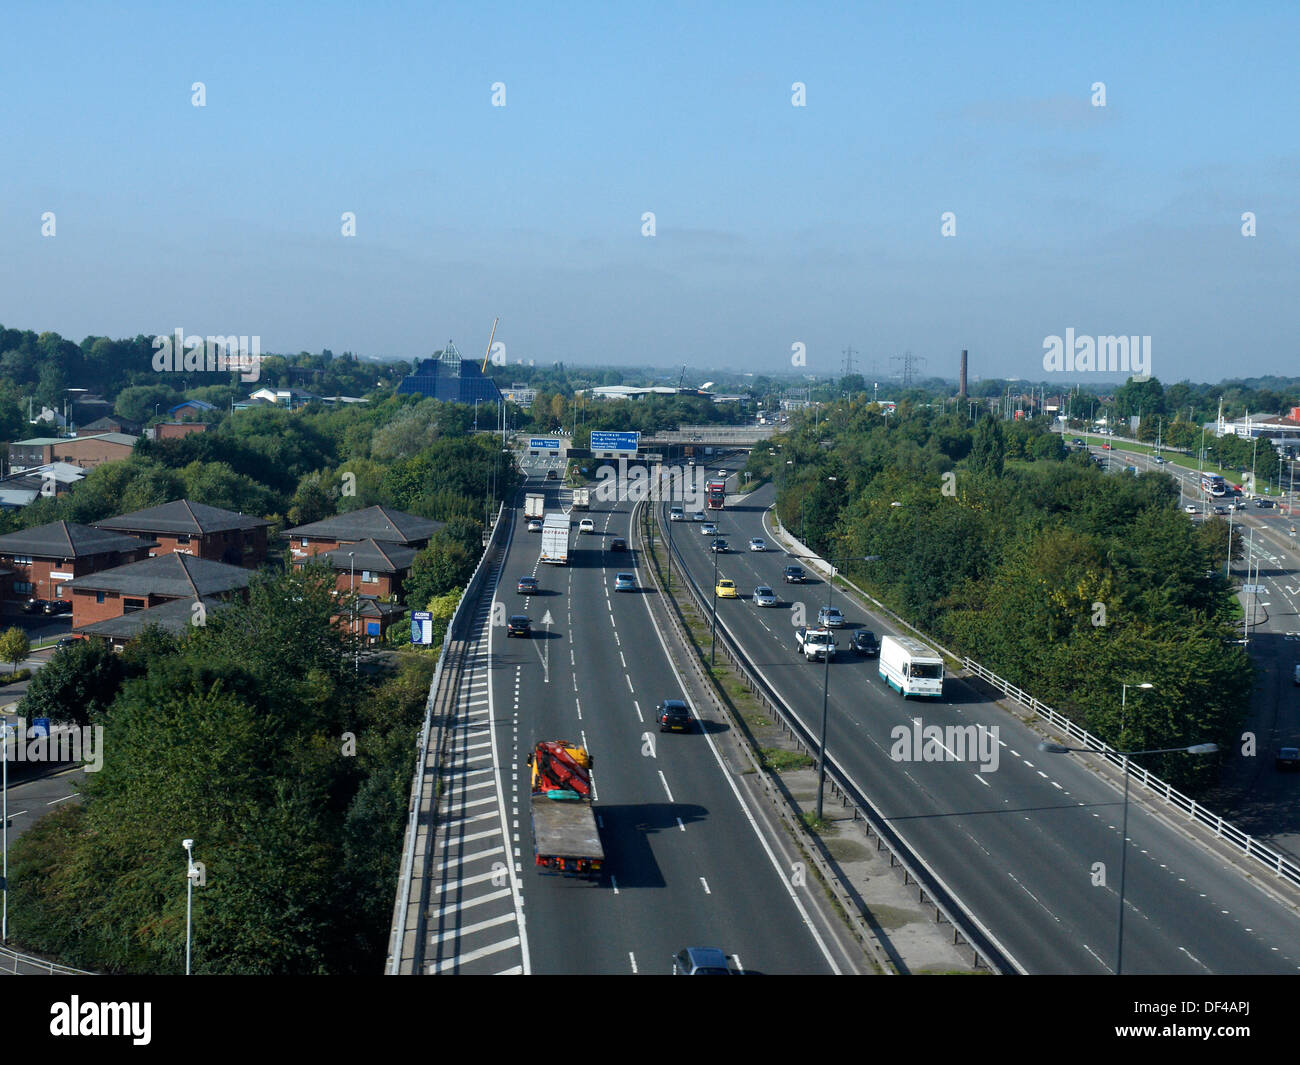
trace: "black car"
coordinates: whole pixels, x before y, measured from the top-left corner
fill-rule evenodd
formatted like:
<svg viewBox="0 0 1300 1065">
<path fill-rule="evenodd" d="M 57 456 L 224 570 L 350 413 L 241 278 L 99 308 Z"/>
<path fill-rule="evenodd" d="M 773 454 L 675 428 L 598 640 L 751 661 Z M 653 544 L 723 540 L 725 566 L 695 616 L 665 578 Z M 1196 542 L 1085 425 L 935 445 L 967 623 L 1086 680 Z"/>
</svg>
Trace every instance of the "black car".
<svg viewBox="0 0 1300 1065">
<path fill-rule="evenodd" d="M 665 700 L 658 705 L 656 713 L 660 732 L 671 731 L 687 732 L 691 730 L 692 720 L 689 709 L 683 700 Z"/>
<path fill-rule="evenodd" d="M 806 579 L 806 574 L 802 567 L 797 565 L 791 565 L 784 568 L 783 578 L 785 583 L 804 583 Z"/>
<path fill-rule="evenodd" d="M 622 552 L 627 550 L 627 544 L 625 539 L 615 537 L 610 544 L 610 550 Z"/>
<path fill-rule="evenodd" d="M 531 633 L 531 622 L 529 617 L 525 615 L 515 615 L 509 617 L 507 627 L 507 637 L 519 636 L 526 637 L 530 637 Z"/>
<path fill-rule="evenodd" d="M 42 601 L 34 598 L 30 598 L 23 603 L 23 612 L 29 614 L 42 612 L 44 603 Z"/>
<path fill-rule="evenodd" d="M 879 655 L 879 644 L 875 635 L 871 630 L 861 629 L 852 633 L 851 646 L 855 652 L 869 656 Z"/>
<path fill-rule="evenodd" d="M 729 553 L 729 543 L 724 539 L 718 538 L 711 541 L 711 550 L 716 553 Z"/>
<path fill-rule="evenodd" d="M 1256 498 L 1254 501 L 1254 505 L 1260 509 L 1271 509 L 1276 505 L 1272 499 Z"/>
<path fill-rule="evenodd" d="M 47 615 L 54 615 L 71 612 L 72 606 L 71 601 L 61 600 L 50 600 L 43 603 L 43 612 Z"/>
<path fill-rule="evenodd" d="M 559 480 L 558 472 L 554 469 L 547 469 L 546 479 L 551 480 Z"/>
</svg>

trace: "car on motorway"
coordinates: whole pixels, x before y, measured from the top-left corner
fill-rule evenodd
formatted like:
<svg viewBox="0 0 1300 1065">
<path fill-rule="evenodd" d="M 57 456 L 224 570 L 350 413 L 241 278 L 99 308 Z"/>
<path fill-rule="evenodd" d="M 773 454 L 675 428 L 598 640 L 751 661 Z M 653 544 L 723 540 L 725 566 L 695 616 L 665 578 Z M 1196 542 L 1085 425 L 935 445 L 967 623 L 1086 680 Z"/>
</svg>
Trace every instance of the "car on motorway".
<svg viewBox="0 0 1300 1065">
<path fill-rule="evenodd" d="M 779 601 L 773 590 L 770 586 L 761 585 L 755 588 L 752 598 L 755 605 L 761 607 L 772 607 L 777 606 Z"/>
<path fill-rule="evenodd" d="M 691 511 L 691 520 L 695 522 L 701 522 L 705 521 L 705 515 L 703 510 Z"/>
<path fill-rule="evenodd" d="M 1190 514 L 1195 514 L 1199 513 L 1199 508 L 1194 504 L 1187 504 L 1184 508 L 1184 512 Z"/>
<path fill-rule="evenodd" d="M 667 699 L 660 702 L 656 709 L 656 717 L 660 732 L 671 731 L 689 732 L 692 728 L 692 719 L 689 709 L 683 700 Z"/>
<path fill-rule="evenodd" d="M 509 617 L 507 625 L 507 637 L 521 636 L 524 637 L 530 637 L 531 633 L 531 623 L 530 618 L 526 615 L 513 615 Z"/>
<path fill-rule="evenodd" d="M 637 590 L 636 578 L 634 574 L 627 572 L 620 572 L 615 575 L 614 589 L 616 592 L 623 591 L 633 591 Z"/>
<path fill-rule="evenodd" d="M 852 634 L 851 641 L 852 648 L 855 652 L 868 656 L 875 656 L 879 654 L 879 643 L 873 631 L 865 629 L 859 629 Z"/>
<path fill-rule="evenodd" d="M 728 542 L 724 539 L 720 538 L 715 538 L 710 545 L 710 550 L 717 554 L 728 553 L 730 549 Z"/>
<path fill-rule="evenodd" d="M 579 533 L 584 534 L 594 534 L 595 530 L 594 521 L 590 518 L 583 518 L 579 523 Z"/>
<path fill-rule="evenodd" d="M 748 547 L 751 552 L 767 552 L 767 546 L 766 541 L 760 537 L 749 539 Z"/>
<path fill-rule="evenodd" d="M 729 472 L 725 469 L 721 469 L 717 471 L 716 476 L 720 478 L 726 478 L 729 476 Z"/>
<path fill-rule="evenodd" d="M 739 598 L 734 580 L 722 578 L 717 583 L 715 587 L 715 595 L 719 598 Z"/>
<path fill-rule="evenodd" d="M 818 626 L 826 628 L 836 628 L 843 627 L 845 620 L 843 615 L 839 608 L 829 607 L 821 607 L 818 613 Z"/>
<path fill-rule="evenodd" d="M 557 470 L 553 469 L 547 469 L 546 480 L 558 480 L 559 478 Z"/>
<path fill-rule="evenodd" d="M 1282 770 L 1289 770 L 1300 769 L 1300 748 L 1292 747 L 1281 747 L 1275 759 L 1275 768 Z"/>
<path fill-rule="evenodd" d="M 728 958 L 721 950 L 714 948 L 688 947 L 673 956 L 672 975 L 734 975 L 728 963 Z"/>
<path fill-rule="evenodd" d="M 669 521 L 678 522 L 685 520 L 683 507 L 675 506 L 670 509 L 669 516 Z"/>
<path fill-rule="evenodd" d="M 518 580 L 517 589 L 518 594 L 537 594 L 540 590 L 540 585 L 538 579 L 532 576 L 523 576 Z"/>
<path fill-rule="evenodd" d="M 531 533 L 535 532 L 540 533 L 543 527 L 543 523 L 542 520 L 534 518 L 529 520 L 527 526 L 527 531 Z"/>
<path fill-rule="evenodd" d="M 627 551 L 627 543 L 625 539 L 620 537 L 614 537 L 611 542 L 609 549 L 612 551 L 623 552 Z"/>
<path fill-rule="evenodd" d="M 783 574 L 783 579 L 785 583 L 805 583 L 806 579 L 806 574 L 802 567 L 797 565 L 790 565 L 785 567 Z"/>
<path fill-rule="evenodd" d="M 718 536 L 718 528 L 716 524 L 712 522 L 706 522 L 702 527 L 700 531 L 702 535 L 709 536 Z"/>
</svg>

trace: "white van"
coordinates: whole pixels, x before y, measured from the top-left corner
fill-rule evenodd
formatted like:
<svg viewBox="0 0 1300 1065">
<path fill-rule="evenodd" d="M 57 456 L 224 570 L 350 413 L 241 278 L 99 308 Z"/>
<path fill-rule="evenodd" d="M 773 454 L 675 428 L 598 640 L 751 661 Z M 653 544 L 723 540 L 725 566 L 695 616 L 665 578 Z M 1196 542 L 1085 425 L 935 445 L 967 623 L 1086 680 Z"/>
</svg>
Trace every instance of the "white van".
<svg viewBox="0 0 1300 1065">
<path fill-rule="evenodd" d="M 939 654 L 911 637 L 886 635 L 880 640 L 879 663 L 879 676 L 904 696 L 914 695 L 935 698 L 941 698 L 944 672 L 943 661 Z"/>
</svg>

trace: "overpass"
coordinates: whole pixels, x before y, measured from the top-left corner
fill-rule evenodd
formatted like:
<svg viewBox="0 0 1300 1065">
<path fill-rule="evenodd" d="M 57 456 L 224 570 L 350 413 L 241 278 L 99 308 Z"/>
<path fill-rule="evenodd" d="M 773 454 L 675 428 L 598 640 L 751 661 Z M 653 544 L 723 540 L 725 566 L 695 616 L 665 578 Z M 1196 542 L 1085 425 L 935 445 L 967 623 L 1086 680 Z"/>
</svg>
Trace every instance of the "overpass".
<svg viewBox="0 0 1300 1065">
<path fill-rule="evenodd" d="M 775 426 L 705 426 L 684 426 L 677 430 L 662 430 L 642 435 L 641 445 L 644 450 L 654 446 L 668 447 L 687 444 L 699 444 L 706 446 L 737 448 L 752 448 L 756 443 L 769 438 L 777 431 Z"/>
</svg>

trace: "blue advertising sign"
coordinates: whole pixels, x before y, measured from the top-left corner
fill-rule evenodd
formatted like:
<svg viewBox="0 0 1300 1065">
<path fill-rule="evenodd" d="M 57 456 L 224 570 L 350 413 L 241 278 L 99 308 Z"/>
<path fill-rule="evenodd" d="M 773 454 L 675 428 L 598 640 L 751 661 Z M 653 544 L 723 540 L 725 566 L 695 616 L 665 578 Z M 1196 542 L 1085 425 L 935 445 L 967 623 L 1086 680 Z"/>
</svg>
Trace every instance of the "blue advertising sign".
<svg viewBox="0 0 1300 1065">
<path fill-rule="evenodd" d="M 620 432 L 594 431 L 590 432 L 590 449 L 597 452 L 616 451 L 623 451 L 635 453 L 639 447 L 640 432 Z"/>
<path fill-rule="evenodd" d="M 411 644 L 431 645 L 433 641 L 432 626 L 432 613 L 425 611 L 412 612 L 411 625 Z"/>
<path fill-rule="evenodd" d="M 528 445 L 529 450 L 553 450 L 558 451 L 560 446 L 560 442 L 558 438 L 530 438 Z"/>
<path fill-rule="evenodd" d="M 49 736 L 51 733 L 51 719 L 47 718 L 35 718 L 32 722 L 29 731 L 29 736 L 33 738 L 41 736 Z"/>
</svg>

